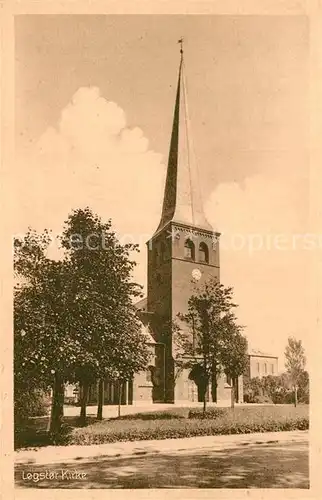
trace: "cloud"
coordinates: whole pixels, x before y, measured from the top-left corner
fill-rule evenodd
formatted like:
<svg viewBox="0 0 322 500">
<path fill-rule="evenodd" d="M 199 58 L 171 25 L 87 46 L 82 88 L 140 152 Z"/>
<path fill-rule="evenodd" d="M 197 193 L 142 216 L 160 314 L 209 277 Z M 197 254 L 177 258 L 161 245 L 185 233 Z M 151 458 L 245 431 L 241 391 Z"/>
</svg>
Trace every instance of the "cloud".
<svg viewBox="0 0 322 500">
<path fill-rule="evenodd" d="M 20 213 L 16 220 L 18 232 L 24 231 L 29 224 L 40 231 L 47 227 L 58 233 L 71 210 L 88 205 L 104 219 L 112 218 L 113 226 L 119 235 L 128 235 L 127 240 L 141 241 L 155 230 L 160 214 L 165 169 L 161 155 L 149 149 L 149 142 L 140 128 L 128 128 L 125 112 L 115 103 L 104 98 L 97 87 L 83 87 L 78 90 L 61 113 L 59 123 L 54 127 L 49 127 L 32 147 L 28 151 L 20 152 L 18 183 L 16 192 Z M 145 249 L 142 244 L 142 254 L 138 259 L 145 267 Z"/>
<path fill-rule="evenodd" d="M 224 284 L 234 286 L 236 300 L 239 305 L 238 314 L 240 322 L 247 326 L 245 331 L 252 347 L 282 354 L 289 335 L 295 335 L 302 339 L 307 334 L 309 309 L 308 284 L 308 275 L 311 252 L 304 249 L 304 238 L 308 230 L 306 217 L 308 204 L 306 188 L 299 178 L 280 172 L 279 176 L 266 174 L 247 178 L 242 185 L 234 183 L 221 184 L 212 193 L 205 207 L 208 219 L 221 234 L 221 279 Z"/>
</svg>

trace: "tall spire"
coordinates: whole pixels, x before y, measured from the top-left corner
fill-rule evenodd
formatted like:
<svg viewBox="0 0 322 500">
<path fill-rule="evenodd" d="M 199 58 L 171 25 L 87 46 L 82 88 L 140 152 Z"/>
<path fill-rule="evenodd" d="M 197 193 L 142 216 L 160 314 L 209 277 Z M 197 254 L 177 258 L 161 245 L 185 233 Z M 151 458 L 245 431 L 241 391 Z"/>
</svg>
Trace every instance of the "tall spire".
<svg viewBox="0 0 322 500">
<path fill-rule="evenodd" d="M 180 39 L 180 62 L 172 130 L 165 188 L 162 213 L 160 222 L 157 231 L 161 230 L 163 227 L 171 221 L 208 230 L 213 230 L 205 216 L 200 192 L 198 172 L 193 152 L 191 135 L 189 130 L 190 126 L 188 109 L 187 96 L 184 73 L 183 39 Z"/>
</svg>

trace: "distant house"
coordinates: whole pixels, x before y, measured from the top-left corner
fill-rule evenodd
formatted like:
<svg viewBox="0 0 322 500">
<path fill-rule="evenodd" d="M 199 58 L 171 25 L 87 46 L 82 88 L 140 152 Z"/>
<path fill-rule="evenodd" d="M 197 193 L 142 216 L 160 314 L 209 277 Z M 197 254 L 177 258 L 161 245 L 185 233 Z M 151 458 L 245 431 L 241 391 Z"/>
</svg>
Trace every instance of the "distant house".
<svg viewBox="0 0 322 500">
<path fill-rule="evenodd" d="M 261 378 L 265 376 L 272 375 L 274 376 L 278 374 L 278 357 L 258 350 L 251 350 L 248 355 L 248 366 L 246 371 L 245 376 L 249 378 L 253 378 L 257 377 Z"/>
</svg>

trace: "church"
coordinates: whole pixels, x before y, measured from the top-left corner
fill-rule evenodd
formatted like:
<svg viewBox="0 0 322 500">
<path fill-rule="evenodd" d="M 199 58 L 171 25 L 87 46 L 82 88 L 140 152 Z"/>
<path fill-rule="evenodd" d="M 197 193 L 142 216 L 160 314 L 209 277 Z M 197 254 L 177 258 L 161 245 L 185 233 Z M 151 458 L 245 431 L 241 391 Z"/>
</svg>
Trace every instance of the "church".
<svg viewBox="0 0 322 500">
<path fill-rule="evenodd" d="M 194 158 L 189 118 L 182 41 L 181 45 L 179 70 L 176 90 L 166 178 L 160 222 L 147 244 L 147 296 L 136 303 L 142 327 L 142 334 L 146 337 L 151 353 L 151 363 L 146 371 L 135 374 L 133 380 L 119 386 L 117 382 L 108 380 L 104 381 L 104 405 L 130 404 L 137 405 L 149 405 L 153 403 L 162 403 L 183 405 L 202 401 L 202 385 L 200 373 L 200 360 L 196 359 L 193 367 L 179 370 L 175 361 L 173 333 L 170 326 L 179 313 L 183 314 L 187 312 L 188 302 L 196 283 L 202 284 L 212 276 L 220 281 L 220 234 L 213 229 L 205 216 L 199 183 L 198 168 Z M 224 405 L 230 405 L 233 386 L 236 403 L 243 403 L 243 379 L 277 374 L 277 356 L 252 351 L 249 355 L 249 365 L 244 375 L 235 380 L 221 373 L 216 382 L 210 381 L 206 396 L 208 401 Z M 96 404 L 98 400 L 98 385 L 90 386 L 88 404 Z M 64 397 L 71 402 L 78 400 L 78 391 L 68 385 Z"/>
<path fill-rule="evenodd" d="M 201 387 L 198 381 L 198 360 L 192 369 L 177 370 L 173 354 L 173 339 L 171 328 L 167 327 L 176 318 L 178 313 L 185 313 L 195 283 L 202 283 L 210 277 L 220 278 L 219 240 L 220 234 L 214 231 L 205 216 L 199 184 L 198 168 L 193 155 L 192 140 L 189 128 L 189 119 L 182 44 L 181 44 L 179 69 L 174 106 L 174 111 L 162 210 L 159 224 L 147 244 L 147 296 L 136 304 L 142 324 L 142 332 L 146 337 L 151 350 L 153 361 L 146 372 L 136 374 L 133 380 L 120 387 L 113 381 L 104 381 L 104 404 L 136 404 L 167 403 L 184 404 L 202 401 Z M 222 374 L 216 384 L 210 384 L 207 393 L 208 401 L 230 404 L 232 387 L 234 383 L 236 402 L 243 402 L 243 378 L 233 381 Z M 92 386 L 89 395 L 89 403 L 96 403 L 98 394 L 96 386 Z"/>
</svg>

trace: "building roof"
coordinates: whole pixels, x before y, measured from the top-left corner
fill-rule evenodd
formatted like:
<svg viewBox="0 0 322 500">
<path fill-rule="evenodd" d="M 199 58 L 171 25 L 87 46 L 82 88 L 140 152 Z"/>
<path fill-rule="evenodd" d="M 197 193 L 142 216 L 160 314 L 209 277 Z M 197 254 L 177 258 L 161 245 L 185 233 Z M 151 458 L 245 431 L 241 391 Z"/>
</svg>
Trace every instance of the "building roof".
<svg viewBox="0 0 322 500">
<path fill-rule="evenodd" d="M 145 323 L 141 322 L 141 332 L 146 338 L 147 343 L 150 344 L 156 344 L 156 342 L 153 337 L 151 331 L 151 330 L 148 324 L 143 324 Z"/>
<path fill-rule="evenodd" d="M 143 298 L 134 304 L 137 309 L 143 311 L 147 311 L 147 297 L 145 297 Z"/>
<path fill-rule="evenodd" d="M 138 309 L 138 315 L 140 319 L 141 325 L 141 332 L 146 338 L 148 343 L 151 344 L 155 344 L 157 343 L 153 337 L 151 328 L 149 324 L 149 315 L 147 309 L 147 297 L 144 297 L 133 305 Z"/>
<path fill-rule="evenodd" d="M 256 349 L 252 349 L 249 351 L 249 355 L 252 356 L 267 357 L 274 358 L 278 358 L 277 356 L 267 353 L 261 351 Z"/>
<path fill-rule="evenodd" d="M 205 217 L 199 184 L 199 179 L 197 167 L 194 157 L 191 134 L 189 131 L 190 124 L 187 99 L 187 92 L 184 71 L 183 51 L 181 49 L 181 55 L 176 96 L 171 139 L 163 204 L 161 219 L 158 227 L 156 233 L 162 230 L 171 221 L 212 231 L 213 229 Z"/>
</svg>

